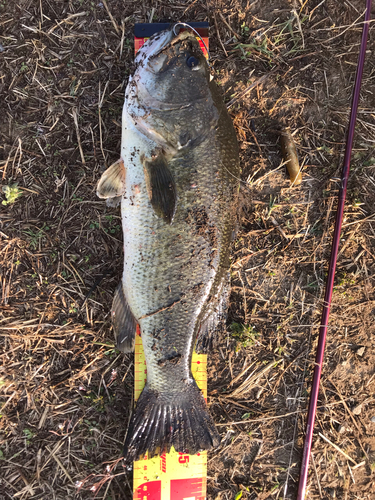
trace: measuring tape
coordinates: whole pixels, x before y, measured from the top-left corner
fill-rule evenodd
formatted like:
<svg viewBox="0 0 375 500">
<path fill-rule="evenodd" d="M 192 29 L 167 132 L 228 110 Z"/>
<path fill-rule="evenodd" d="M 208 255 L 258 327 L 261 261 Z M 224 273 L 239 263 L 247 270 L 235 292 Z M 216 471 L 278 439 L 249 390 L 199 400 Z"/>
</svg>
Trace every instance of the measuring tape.
<svg viewBox="0 0 375 500">
<path fill-rule="evenodd" d="M 133 500 L 206 500 L 207 452 L 203 451 L 194 455 L 176 452 L 172 446 L 170 453 L 163 453 L 161 456 L 150 458 L 146 454 L 142 460 L 133 463 Z M 146 362 L 139 328 L 137 326 L 134 361 L 134 398 L 136 402 L 145 386 L 147 376 Z M 192 373 L 206 400 L 207 398 L 207 355 L 194 353 L 192 359 Z M 154 23 L 152 24 L 136 24 L 134 31 L 134 46 L 135 54 L 147 39 L 153 34 L 169 27 L 171 23 Z M 188 23 L 198 31 L 208 48 L 208 23 Z M 209 57 L 202 41 L 197 37 L 204 55 Z"/>
<path fill-rule="evenodd" d="M 206 500 L 207 451 L 203 451 L 194 455 L 178 453 L 172 448 L 170 453 L 164 453 L 160 456 L 149 459 L 146 454 L 142 460 L 133 463 L 133 500 Z M 142 391 L 145 384 L 147 375 L 146 364 L 140 333 L 137 328 L 135 347 L 134 397 L 136 401 Z M 192 373 L 205 398 L 207 398 L 207 355 L 197 354 L 194 351 L 192 361 Z"/>
</svg>

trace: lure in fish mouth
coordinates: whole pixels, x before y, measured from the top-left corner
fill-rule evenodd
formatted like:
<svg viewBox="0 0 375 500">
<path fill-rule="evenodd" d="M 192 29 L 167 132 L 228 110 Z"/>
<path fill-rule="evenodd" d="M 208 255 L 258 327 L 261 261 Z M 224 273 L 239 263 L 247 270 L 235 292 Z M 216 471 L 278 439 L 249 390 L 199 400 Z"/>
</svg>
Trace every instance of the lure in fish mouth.
<svg viewBox="0 0 375 500">
<path fill-rule="evenodd" d="M 215 84 L 210 78 L 208 65 L 195 37 L 187 31 L 176 33 L 173 27 L 151 37 L 138 52 L 133 73 L 126 89 L 122 120 L 121 158 L 102 175 L 97 188 L 97 195 L 108 200 L 120 199 L 124 239 L 124 272 L 113 301 L 112 320 L 118 348 L 125 353 L 133 350 L 136 324 L 140 327 L 147 368 L 147 382 L 138 400 L 129 425 L 124 452 L 127 461 L 136 460 L 147 452 L 149 457 L 172 449 L 193 454 L 219 445 L 220 438 L 201 392 L 192 376 L 191 365 L 193 348 L 209 345 L 218 327 L 225 319 L 229 289 L 229 254 L 237 203 L 239 168 L 238 146 L 232 123 Z"/>
</svg>

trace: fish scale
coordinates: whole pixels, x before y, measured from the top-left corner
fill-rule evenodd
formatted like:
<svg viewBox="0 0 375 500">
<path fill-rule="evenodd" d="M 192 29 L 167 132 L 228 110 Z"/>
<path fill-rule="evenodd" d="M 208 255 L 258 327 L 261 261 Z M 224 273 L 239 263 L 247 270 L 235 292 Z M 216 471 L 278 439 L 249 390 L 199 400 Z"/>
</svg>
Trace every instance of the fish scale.
<svg viewBox="0 0 375 500">
<path fill-rule="evenodd" d="M 201 149 L 207 150 L 207 145 L 203 144 L 195 153 L 201 160 L 190 159 L 197 166 L 195 174 L 186 179 L 178 193 L 178 205 L 173 224 L 169 226 L 155 216 L 147 196 L 147 191 L 144 182 L 138 183 L 139 195 L 132 197 L 124 197 L 122 203 L 125 253 L 124 278 L 124 289 L 129 290 L 128 303 L 139 320 L 148 368 L 148 384 L 154 383 L 156 376 L 159 381 L 159 389 L 170 384 L 163 371 L 173 372 L 174 377 L 178 376 L 181 380 L 189 378 L 191 349 L 197 318 L 212 286 L 216 273 L 221 252 L 216 251 L 205 237 L 196 233 L 201 229 L 189 221 L 189 214 L 205 207 L 210 223 L 219 237 L 217 243 L 227 253 L 225 246 L 229 244 L 227 231 L 220 232 L 217 227 L 219 216 L 220 203 L 218 197 L 213 196 L 212 167 L 215 161 L 212 153 L 211 164 L 202 160 Z M 183 371 L 179 363 L 167 367 L 158 365 L 160 359 L 171 347 L 183 356 Z M 178 187 L 180 178 L 185 176 L 185 166 L 176 161 L 170 166 Z M 153 331 L 166 331 L 159 340 L 157 351 L 153 350 L 154 340 Z M 133 181 L 133 174 L 128 176 L 129 187 Z M 196 190 L 191 185 L 199 186 L 199 197 L 197 197 Z M 204 283 L 197 293 L 193 289 Z M 142 227 L 136 226 L 139 220 L 143 221 Z M 143 172 L 143 166 L 138 164 L 137 168 Z M 199 254 L 199 259 L 194 258 L 194 253 Z M 176 392 L 182 388 L 176 385 Z M 213 145 L 213 153 L 218 149 Z M 128 226 L 131 230 L 125 231 Z M 227 238 L 226 242 L 220 240 Z"/>
</svg>

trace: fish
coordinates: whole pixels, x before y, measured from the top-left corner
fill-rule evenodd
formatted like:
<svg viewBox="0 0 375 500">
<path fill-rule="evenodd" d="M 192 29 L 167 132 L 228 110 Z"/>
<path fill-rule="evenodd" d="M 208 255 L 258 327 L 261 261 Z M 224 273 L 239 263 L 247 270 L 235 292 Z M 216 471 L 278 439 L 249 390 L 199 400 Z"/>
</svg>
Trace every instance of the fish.
<svg viewBox="0 0 375 500">
<path fill-rule="evenodd" d="M 230 287 L 230 247 L 236 224 L 240 172 L 239 151 L 235 130 L 217 86 L 211 76 L 209 66 L 196 38 L 189 30 L 180 31 L 173 26 L 150 37 L 137 53 L 134 70 L 126 87 L 122 118 L 121 158 L 103 173 L 97 187 L 97 195 L 111 204 L 120 199 L 124 244 L 124 266 L 122 279 L 114 295 L 112 310 L 112 321 L 118 349 L 126 353 L 134 349 L 136 325 L 139 325 L 146 362 L 147 380 L 130 419 L 124 447 L 124 457 L 128 462 L 137 460 L 147 454 L 151 457 L 170 451 L 172 445 L 176 451 L 192 454 L 217 447 L 220 442 L 220 437 L 204 398 L 193 377 L 191 367 L 193 349 L 206 352 L 215 341 L 215 332 L 226 316 Z"/>
</svg>

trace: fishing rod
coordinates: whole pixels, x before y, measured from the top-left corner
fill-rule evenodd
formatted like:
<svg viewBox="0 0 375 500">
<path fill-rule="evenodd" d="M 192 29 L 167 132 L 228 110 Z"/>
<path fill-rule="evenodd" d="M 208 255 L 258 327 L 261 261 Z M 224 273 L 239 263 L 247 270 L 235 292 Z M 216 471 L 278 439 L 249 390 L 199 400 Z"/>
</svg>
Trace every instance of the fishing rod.
<svg viewBox="0 0 375 500">
<path fill-rule="evenodd" d="M 360 91 L 362 79 L 371 11 L 371 0 L 366 0 L 366 10 L 359 56 L 358 61 L 350 115 L 341 180 L 339 192 L 334 231 L 327 279 L 322 313 L 319 334 L 315 366 L 307 419 L 306 430 L 298 489 L 297 500 L 304 500 L 305 497 L 310 456 L 312 444 L 313 433 L 319 390 L 324 353 L 334 280 L 343 216 L 348 181 L 350 168 L 350 163 Z"/>
</svg>

